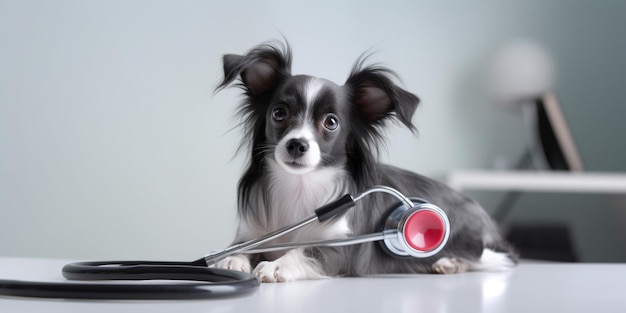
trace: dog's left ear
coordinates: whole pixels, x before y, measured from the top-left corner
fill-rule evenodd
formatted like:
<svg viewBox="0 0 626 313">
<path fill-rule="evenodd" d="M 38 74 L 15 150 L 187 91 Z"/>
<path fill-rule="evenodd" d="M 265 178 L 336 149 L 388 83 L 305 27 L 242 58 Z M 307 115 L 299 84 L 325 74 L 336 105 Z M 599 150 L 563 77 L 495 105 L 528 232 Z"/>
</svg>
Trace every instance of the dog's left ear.
<svg viewBox="0 0 626 313">
<path fill-rule="evenodd" d="M 351 91 L 351 102 L 354 106 L 356 112 L 367 122 L 371 125 L 383 125 L 387 119 L 394 117 L 412 131 L 417 131 L 411 121 L 414 113 L 420 101 L 417 96 L 399 87 L 393 82 L 394 72 L 386 68 L 378 66 L 370 66 L 363 68 L 363 59 L 359 59 L 346 82 Z"/>
<path fill-rule="evenodd" d="M 271 92 L 278 86 L 279 82 L 290 75 L 291 67 L 291 52 L 288 44 L 270 43 L 262 44 L 252 49 L 245 55 L 228 54 L 223 56 L 224 79 L 216 88 L 216 92 L 228 86 L 239 77 L 241 82 L 240 86 L 246 91 L 247 95 L 253 97 L 262 96 Z"/>
</svg>

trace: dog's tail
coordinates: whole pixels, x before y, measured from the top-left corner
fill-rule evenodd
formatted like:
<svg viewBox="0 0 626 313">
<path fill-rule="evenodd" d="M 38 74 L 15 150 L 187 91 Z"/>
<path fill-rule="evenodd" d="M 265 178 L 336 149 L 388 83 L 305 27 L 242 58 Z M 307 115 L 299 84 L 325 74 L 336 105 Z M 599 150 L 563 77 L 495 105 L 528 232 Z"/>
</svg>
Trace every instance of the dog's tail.
<svg viewBox="0 0 626 313">
<path fill-rule="evenodd" d="M 469 269 L 473 271 L 505 271 L 515 267 L 519 260 L 518 254 L 508 243 L 503 243 L 493 247 L 486 247 L 483 252 L 479 261 L 471 264 Z"/>
</svg>

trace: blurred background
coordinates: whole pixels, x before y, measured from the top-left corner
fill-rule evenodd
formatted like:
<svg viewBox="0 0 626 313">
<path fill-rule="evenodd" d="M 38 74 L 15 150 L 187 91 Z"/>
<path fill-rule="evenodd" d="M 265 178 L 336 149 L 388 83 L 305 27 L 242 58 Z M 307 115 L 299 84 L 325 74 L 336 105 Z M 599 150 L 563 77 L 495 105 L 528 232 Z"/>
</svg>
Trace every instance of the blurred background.
<svg viewBox="0 0 626 313">
<path fill-rule="evenodd" d="M 213 89 L 222 76 L 221 56 L 226 53 L 242 53 L 260 42 L 287 37 L 294 51 L 293 73 L 321 76 L 342 85 L 357 57 L 369 49 L 376 52 L 371 60 L 393 68 L 402 77 L 402 86 L 423 99 L 414 119 L 419 135 L 398 127 L 390 127 L 387 153 L 383 153 L 383 161 L 445 181 L 450 172 L 466 169 L 513 169 L 528 147 L 528 127 L 519 108 L 505 104 L 507 94 L 524 93 L 524 87 L 553 90 L 558 97 L 587 171 L 626 173 L 626 104 L 626 1 L 449 1 L 197 1 L 0 1 L 0 256 L 47 257 L 73 259 L 192 259 L 230 244 L 235 232 L 236 183 L 246 160 L 235 154 L 241 136 L 234 113 L 241 96 L 234 87 L 213 95 Z M 626 262 L 626 195 L 527 192 L 520 196 L 502 222 L 504 232 L 516 225 L 557 225 L 564 228 L 574 260 L 589 262 Z M 492 213 L 506 194 L 484 190 L 470 192 Z M 502 83 L 500 71 L 524 73 L 521 91 Z M 510 47 L 521 47 L 522 56 L 511 57 L 525 65 L 499 63 Z"/>
</svg>

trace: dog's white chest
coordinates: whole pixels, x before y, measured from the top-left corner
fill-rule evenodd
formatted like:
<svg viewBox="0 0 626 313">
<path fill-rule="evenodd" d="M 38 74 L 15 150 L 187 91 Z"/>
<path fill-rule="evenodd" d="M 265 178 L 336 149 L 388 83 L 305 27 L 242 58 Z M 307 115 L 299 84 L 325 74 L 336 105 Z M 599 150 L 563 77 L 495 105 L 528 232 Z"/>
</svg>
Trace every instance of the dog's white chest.
<svg viewBox="0 0 626 313">
<path fill-rule="evenodd" d="M 325 168 L 304 174 L 293 174 L 284 170 L 277 164 L 270 162 L 271 174 L 270 185 L 268 189 L 271 203 L 274 207 L 268 209 L 277 219 L 287 223 L 292 223 L 311 215 L 315 209 L 333 200 L 344 192 L 343 178 L 345 174 L 342 170 L 334 168 Z"/>
<path fill-rule="evenodd" d="M 270 205 L 265 209 L 266 215 L 265 221 L 248 221 L 244 227 L 251 232 L 250 237 L 260 236 L 275 230 L 295 223 L 312 215 L 314 210 L 327 203 L 334 200 L 347 192 L 345 185 L 345 173 L 342 169 L 332 168 L 325 168 L 305 174 L 294 174 L 286 172 L 277 164 L 269 161 L 270 182 L 266 189 L 268 202 L 259 205 Z M 334 222 L 322 223 L 313 223 L 297 231 L 287 235 L 277 240 L 279 242 L 338 238 L 347 236 L 350 231 L 346 218 L 342 218 Z"/>
</svg>

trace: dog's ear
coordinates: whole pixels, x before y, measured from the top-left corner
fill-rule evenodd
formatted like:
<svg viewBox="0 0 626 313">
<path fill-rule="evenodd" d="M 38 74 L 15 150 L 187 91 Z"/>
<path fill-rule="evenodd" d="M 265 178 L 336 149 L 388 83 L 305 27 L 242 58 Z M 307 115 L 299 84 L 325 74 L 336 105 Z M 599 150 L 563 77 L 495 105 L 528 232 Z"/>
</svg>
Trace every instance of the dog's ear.
<svg viewBox="0 0 626 313">
<path fill-rule="evenodd" d="M 228 54 L 223 56 L 224 80 L 214 89 L 218 91 L 228 86 L 236 79 L 240 77 L 240 86 L 246 91 L 247 95 L 252 97 L 259 96 L 272 92 L 278 86 L 279 82 L 291 75 L 291 52 L 288 44 L 284 45 L 280 43 L 266 43 L 258 46 L 252 49 L 245 55 Z"/>
<path fill-rule="evenodd" d="M 364 58 L 360 58 L 355 64 L 349 77 L 346 83 L 351 91 L 351 101 L 357 114 L 370 125 L 382 125 L 390 118 L 394 117 L 412 131 L 416 130 L 411 121 L 414 113 L 420 101 L 417 96 L 399 87 L 393 82 L 393 78 L 397 77 L 394 72 L 386 68 L 378 66 L 371 66 L 363 67 Z"/>
</svg>

